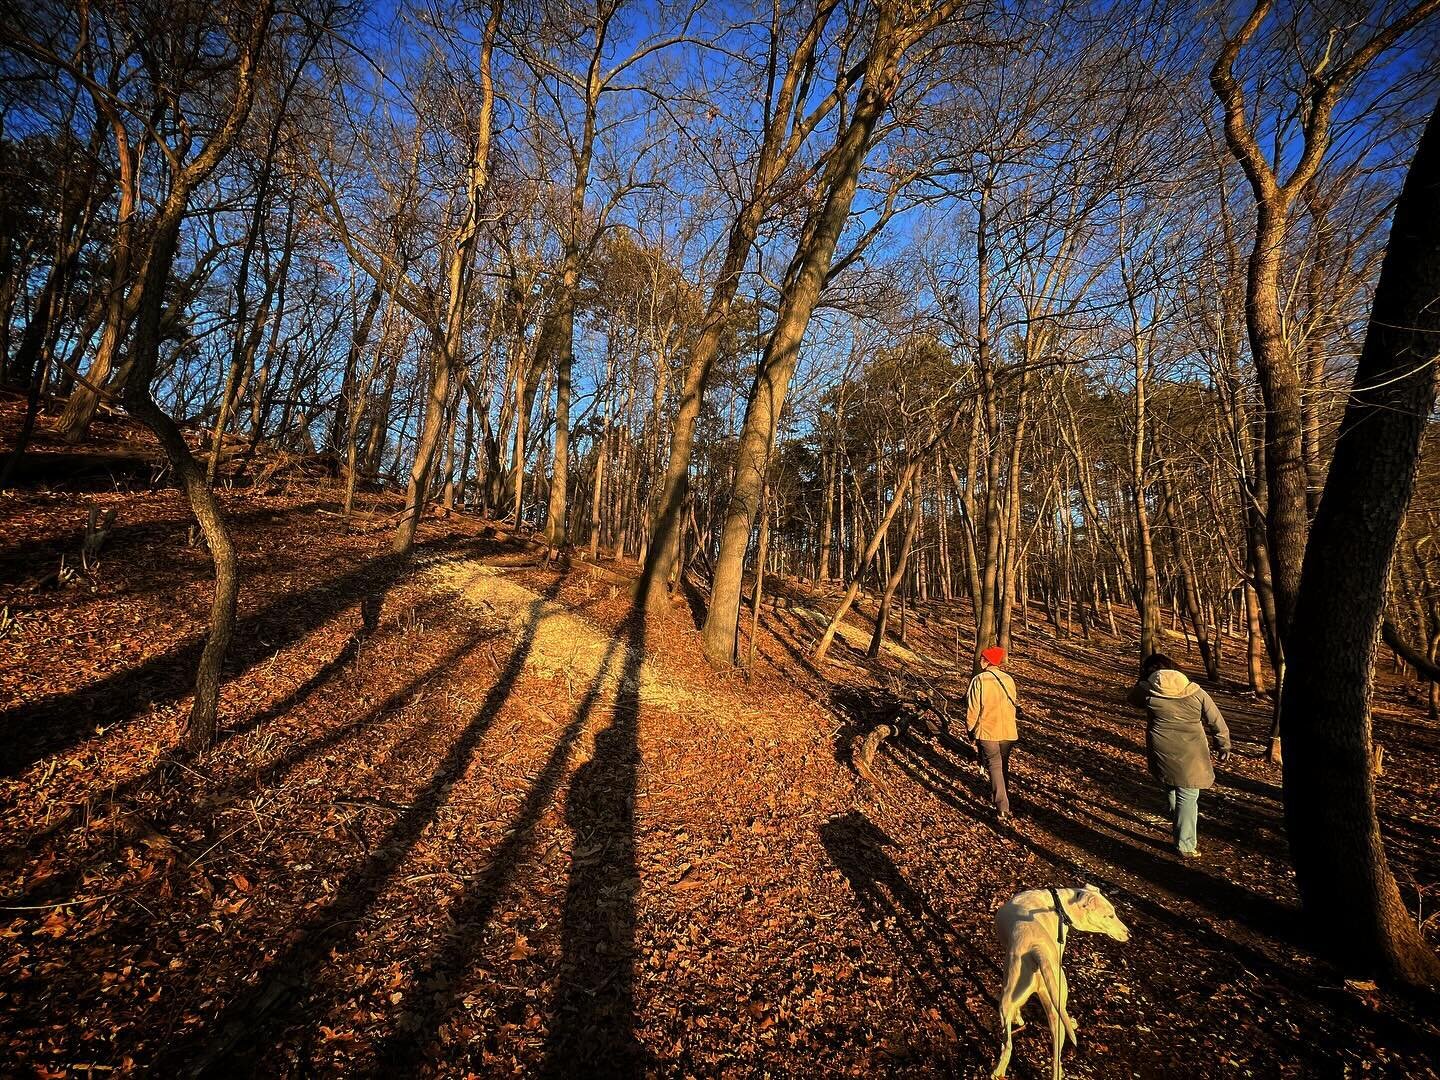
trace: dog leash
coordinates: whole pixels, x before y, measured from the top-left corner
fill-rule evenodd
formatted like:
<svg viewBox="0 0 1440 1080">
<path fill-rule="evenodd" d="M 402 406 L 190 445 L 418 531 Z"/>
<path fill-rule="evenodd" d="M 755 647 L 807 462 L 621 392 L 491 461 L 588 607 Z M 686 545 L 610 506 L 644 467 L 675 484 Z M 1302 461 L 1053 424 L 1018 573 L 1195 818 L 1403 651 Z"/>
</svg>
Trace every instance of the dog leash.
<svg viewBox="0 0 1440 1080">
<path fill-rule="evenodd" d="M 1065 929 L 1074 926 L 1073 922 L 1066 912 L 1055 888 L 1050 886 L 1049 891 L 1055 906 L 1059 919 L 1057 926 L 1057 941 L 1062 947 L 1065 942 Z"/>
</svg>

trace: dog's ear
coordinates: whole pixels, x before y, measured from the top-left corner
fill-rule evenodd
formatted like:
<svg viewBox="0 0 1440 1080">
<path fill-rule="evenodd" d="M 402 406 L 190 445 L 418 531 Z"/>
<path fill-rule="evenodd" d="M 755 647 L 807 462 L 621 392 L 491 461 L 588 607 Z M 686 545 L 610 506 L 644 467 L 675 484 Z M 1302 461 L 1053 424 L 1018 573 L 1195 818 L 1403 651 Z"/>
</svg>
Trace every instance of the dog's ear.
<svg viewBox="0 0 1440 1080">
<path fill-rule="evenodd" d="M 1109 902 L 1100 891 L 1092 886 L 1086 885 L 1080 889 L 1076 898 L 1075 906 L 1081 910 L 1098 915 L 1102 915 L 1113 909 Z"/>
</svg>

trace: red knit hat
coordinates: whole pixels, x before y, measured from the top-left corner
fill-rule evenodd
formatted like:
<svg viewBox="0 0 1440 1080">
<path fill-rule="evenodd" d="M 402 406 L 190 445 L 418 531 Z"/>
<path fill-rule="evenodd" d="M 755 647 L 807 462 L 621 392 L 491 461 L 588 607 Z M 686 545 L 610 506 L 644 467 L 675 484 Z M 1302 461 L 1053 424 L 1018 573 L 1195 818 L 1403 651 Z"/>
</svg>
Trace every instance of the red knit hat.
<svg viewBox="0 0 1440 1080">
<path fill-rule="evenodd" d="M 1002 666 L 1006 659 L 1006 651 L 1001 647 L 995 645 L 984 650 L 981 655 L 982 659 L 988 664 L 992 666 Z"/>
</svg>

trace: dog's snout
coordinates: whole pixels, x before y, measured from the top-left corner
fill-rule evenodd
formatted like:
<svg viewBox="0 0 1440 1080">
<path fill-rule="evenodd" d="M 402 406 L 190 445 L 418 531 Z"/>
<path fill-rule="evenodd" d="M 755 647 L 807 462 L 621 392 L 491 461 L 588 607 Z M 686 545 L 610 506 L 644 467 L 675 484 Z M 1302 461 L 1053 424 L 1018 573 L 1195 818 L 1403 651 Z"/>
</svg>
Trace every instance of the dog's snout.
<svg viewBox="0 0 1440 1080">
<path fill-rule="evenodd" d="M 1130 937 L 1130 931 L 1124 924 L 1117 919 L 1111 932 L 1111 936 L 1116 940 L 1123 943 L 1128 941 Z"/>
</svg>

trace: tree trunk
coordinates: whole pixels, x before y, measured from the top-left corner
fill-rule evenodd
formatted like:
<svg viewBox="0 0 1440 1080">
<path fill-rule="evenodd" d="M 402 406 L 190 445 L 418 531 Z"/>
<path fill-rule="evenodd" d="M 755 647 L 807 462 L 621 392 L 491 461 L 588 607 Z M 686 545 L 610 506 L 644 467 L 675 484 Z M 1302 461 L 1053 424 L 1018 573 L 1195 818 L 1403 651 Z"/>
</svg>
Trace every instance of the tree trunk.
<svg viewBox="0 0 1440 1080">
<path fill-rule="evenodd" d="M 610 440 L 610 409 L 607 401 L 604 417 L 603 429 L 597 445 L 592 495 L 589 546 L 590 561 L 597 561 L 601 539 L 602 494 L 605 486 L 608 444 Z"/>
<path fill-rule="evenodd" d="M 977 334 L 976 343 L 976 365 L 979 375 L 981 415 L 984 421 L 982 430 L 986 438 L 985 470 L 986 482 L 984 517 L 984 561 L 979 571 L 979 596 L 975 610 L 975 639 L 971 664 L 976 672 L 980 671 L 982 652 L 998 643 L 995 622 L 996 588 L 999 573 L 1001 496 L 1000 487 L 1000 430 L 996 383 L 989 339 L 989 281 L 987 205 L 989 187 L 987 182 L 981 186 L 978 208 L 976 239 Z M 973 470 L 968 478 L 973 485 L 977 473 Z"/>
<path fill-rule="evenodd" d="M 373 324 L 383 298 L 384 286 L 382 280 L 375 280 L 360 317 L 353 330 L 343 370 L 341 387 L 336 403 L 334 417 L 327 434 L 326 449 L 337 456 L 346 450 L 349 440 L 349 423 L 359 391 L 357 386 L 361 354 L 366 350 Z"/>
<path fill-rule="evenodd" d="M 906 465 L 897 481 L 894 492 L 851 577 L 845 594 L 815 650 L 812 656 L 817 664 L 823 661 L 845 617 L 857 598 L 864 577 L 876 555 L 895 515 L 902 503 L 918 463 L 913 460 Z"/>
<path fill-rule="evenodd" d="M 696 430 L 708 382 L 720 349 L 740 279 L 760 224 L 764 206 L 757 204 L 745 207 L 731 226 L 725 259 L 715 284 L 698 338 L 691 349 L 671 437 L 669 457 L 662 480 L 655 518 L 638 595 L 653 611 L 665 608 L 668 594 L 663 586 L 670 578 L 674 565 L 681 510 L 688 487 L 688 477 Z"/>
<path fill-rule="evenodd" d="M 1003 572 L 998 604 L 997 643 L 1009 653 L 1012 646 L 1011 628 L 1013 619 L 1017 572 L 1021 554 L 1020 536 L 1022 485 L 1022 460 L 1028 424 L 1029 371 L 1028 363 L 1020 374 L 1020 384 L 1016 402 L 1016 415 L 1007 481 L 1005 514 Z"/>
<path fill-rule="evenodd" d="M 435 350 L 434 369 L 427 401 L 423 428 L 418 440 L 407 493 L 407 504 L 392 541 L 392 552 L 402 557 L 409 557 L 428 496 L 435 451 L 443 430 L 452 376 L 459 371 L 466 305 L 471 277 L 471 264 L 480 222 L 480 198 L 487 185 L 493 121 L 494 90 L 491 74 L 492 52 L 502 13 L 501 0 L 495 0 L 488 15 L 479 53 L 480 105 L 476 122 L 476 134 L 467 169 L 465 192 L 465 218 L 450 241 L 453 246 L 447 267 L 445 322 L 432 328 Z"/>
<path fill-rule="evenodd" d="M 1280 314 L 1280 270 L 1285 232 L 1283 212 L 1260 204 L 1255 241 L 1247 269 L 1246 323 L 1264 402 L 1265 459 L 1267 491 L 1266 524 L 1279 639 L 1284 642 L 1293 615 L 1308 531 L 1307 489 L 1308 475 L 1304 462 L 1300 383 L 1297 370 L 1285 344 Z"/>
<path fill-rule="evenodd" d="M 776 192 L 776 182 L 804 142 L 803 133 L 789 130 L 798 105 L 805 107 L 812 61 L 826 26 L 837 6 L 836 0 L 818 0 L 807 27 L 787 53 L 783 73 L 770 84 L 775 91 L 773 101 L 767 95 L 764 125 L 756 157 L 750 194 L 737 211 L 728 232 L 725 253 L 709 299 L 697 339 L 690 350 L 644 566 L 636 601 L 657 611 L 665 607 L 666 585 L 674 575 L 696 429 L 709 380 L 720 350 L 745 265 Z M 844 88 L 839 86 L 809 117 L 812 126 L 838 99 Z M 772 64 L 779 54 L 778 27 L 772 25 Z"/>
<path fill-rule="evenodd" d="M 255 10 L 245 48 L 238 60 L 235 88 L 229 111 L 202 150 L 184 167 L 172 166 L 170 191 L 155 216 L 127 374 L 122 397 L 127 411 L 151 429 L 162 446 L 195 515 L 212 556 L 217 580 L 210 615 L 210 631 L 197 668 L 196 690 L 183 742 L 191 750 L 210 746 L 215 739 L 222 666 L 233 631 L 239 582 L 235 549 L 215 496 L 175 422 L 156 405 L 150 392 L 158 361 L 166 285 L 170 278 L 190 193 L 219 165 L 233 145 L 254 101 L 254 66 L 273 16 L 273 3 L 266 3 Z"/>
<path fill-rule="evenodd" d="M 216 737 L 221 671 L 233 632 L 239 584 L 236 554 L 230 532 L 199 462 L 193 457 L 176 423 L 155 404 L 150 389 L 158 358 L 164 288 L 173 262 L 186 200 L 172 195 L 156 224 L 147 266 L 147 276 L 131 349 L 131 361 L 122 396 L 127 411 L 155 433 L 188 500 L 211 553 L 216 576 L 208 637 L 197 668 L 195 695 L 183 741 L 187 749 L 198 750 L 212 745 Z"/>
<path fill-rule="evenodd" d="M 1263 665 L 1264 652 L 1263 629 L 1261 623 L 1259 601 L 1254 587 L 1248 583 L 1243 586 L 1247 636 L 1247 666 L 1250 689 L 1257 694 L 1264 694 L 1266 687 Z"/>
<path fill-rule="evenodd" d="M 830 569 L 836 488 L 835 479 L 835 455 L 822 450 L 821 459 L 824 478 L 824 489 L 820 541 L 817 562 L 816 578 L 819 583 L 830 580 Z"/>
<path fill-rule="evenodd" d="M 842 129 L 823 175 L 821 201 L 809 215 L 785 281 L 775 325 L 757 370 L 737 448 L 734 479 L 722 531 L 708 614 L 703 631 L 704 650 L 714 663 L 729 664 L 738 621 L 744 556 L 758 508 L 765 467 L 774 443 L 780 413 L 799 354 L 799 347 L 825 281 L 841 232 L 848 220 L 861 169 L 872 134 L 897 87 L 900 53 L 893 11 L 881 7 L 862 86 L 846 126 Z"/>
<path fill-rule="evenodd" d="M 345 440 L 346 467 L 345 492 L 342 509 L 342 517 L 347 520 L 352 516 L 354 495 L 360 469 L 358 461 L 358 433 L 365 405 L 384 358 L 390 338 L 392 320 L 395 314 L 395 306 L 392 298 L 387 300 L 384 312 L 381 316 L 380 337 L 370 369 L 363 382 L 356 388 L 348 405 Z M 394 368 L 390 374 L 393 385 Z"/>
<path fill-rule="evenodd" d="M 127 129 L 117 116 L 110 122 L 116 143 L 117 186 L 119 195 L 103 330 L 97 350 L 85 377 L 72 391 L 55 429 L 68 444 L 76 444 L 83 438 L 99 404 L 100 391 L 111 377 L 119 346 L 138 306 L 144 275 L 132 285 L 131 281 L 134 235 L 139 195 L 141 146 L 132 146 Z"/>
<path fill-rule="evenodd" d="M 762 494 L 761 522 L 757 548 L 751 622 L 746 667 L 753 667 L 755 647 L 758 633 L 767 559 L 769 555 L 770 533 L 770 492 L 768 482 Z"/>
<path fill-rule="evenodd" d="M 1284 786 L 1287 831 L 1302 903 L 1322 942 L 1350 969 L 1384 973 L 1413 986 L 1440 985 L 1440 961 L 1426 944 L 1388 866 L 1376 812 L 1371 760 L 1370 700 L 1375 649 L 1397 537 L 1412 491 L 1422 436 L 1436 396 L 1436 366 L 1440 354 L 1440 224 L 1440 113 L 1439 109 L 1429 123 L 1399 199 L 1367 333 L 1322 500 L 1313 527 L 1285 649 L 1290 675 L 1284 682 Z"/>
<path fill-rule="evenodd" d="M 875 625 L 867 652 L 868 657 L 874 658 L 879 656 L 885 637 L 889 615 L 896 589 L 904 579 L 910 554 L 921 519 L 921 501 L 919 497 L 918 469 L 911 487 L 911 506 L 909 519 L 900 551 L 882 593 Z"/>
<path fill-rule="evenodd" d="M 412 552 L 419 523 L 428 499 L 430 478 L 444 423 L 450 388 L 450 364 L 441 347 L 435 350 L 422 428 L 418 437 L 406 497 L 406 505 L 392 541 L 392 553 L 404 557 Z"/>
<path fill-rule="evenodd" d="M 387 370 L 384 388 L 372 411 L 371 421 L 368 427 L 365 443 L 365 460 L 360 471 L 364 476 L 377 477 L 380 473 L 387 443 L 391 412 L 400 364 L 401 354 L 397 354 Z"/>
</svg>

